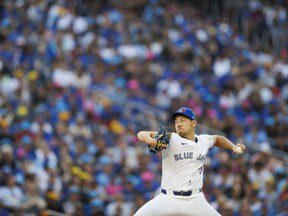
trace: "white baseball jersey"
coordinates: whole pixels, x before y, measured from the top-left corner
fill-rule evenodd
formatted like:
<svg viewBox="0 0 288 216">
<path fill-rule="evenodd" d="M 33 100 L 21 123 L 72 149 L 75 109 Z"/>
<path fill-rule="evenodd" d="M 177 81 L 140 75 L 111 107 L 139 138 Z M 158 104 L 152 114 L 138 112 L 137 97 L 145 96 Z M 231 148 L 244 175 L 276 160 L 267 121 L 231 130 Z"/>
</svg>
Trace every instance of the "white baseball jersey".
<svg viewBox="0 0 288 216">
<path fill-rule="evenodd" d="M 161 187 L 167 191 L 178 191 L 182 190 L 184 191 L 201 189 L 203 185 L 203 168 L 204 162 L 208 149 L 214 145 L 214 140 L 212 136 L 208 135 L 202 135 L 196 136 L 198 141 L 196 142 L 181 137 L 177 134 L 173 132 L 167 149 L 162 150 L 162 178 Z M 179 215 L 200 216 L 204 215 L 215 216 L 221 216 L 207 201 L 203 193 L 201 192 L 191 193 L 191 196 L 177 196 L 172 193 L 161 193 L 141 207 L 133 216 L 156 216 Z"/>
<path fill-rule="evenodd" d="M 166 149 L 162 151 L 162 173 L 161 188 L 168 190 L 184 190 L 182 191 L 202 189 L 203 183 L 203 173 L 204 169 L 203 167 L 206 156 L 208 149 L 214 145 L 214 140 L 212 136 L 208 135 L 195 135 L 198 141 L 196 142 L 181 137 L 176 133 L 172 133 L 170 143 Z"/>
</svg>

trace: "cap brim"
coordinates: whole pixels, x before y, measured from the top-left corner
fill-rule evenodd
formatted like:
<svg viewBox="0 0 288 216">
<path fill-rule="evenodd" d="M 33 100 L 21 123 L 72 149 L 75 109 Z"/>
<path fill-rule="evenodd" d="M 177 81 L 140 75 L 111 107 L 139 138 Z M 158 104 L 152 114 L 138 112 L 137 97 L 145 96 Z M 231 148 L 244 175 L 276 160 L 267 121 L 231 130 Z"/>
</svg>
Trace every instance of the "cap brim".
<svg viewBox="0 0 288 216">
<path fill-rule="evenodd" d="M 192 119 L 187 115 L 183 113 L 179 113 L 177 112 L 175 113 L 171 116 L 174 121 L 177 115 L 181 115 L 191 120 L 195 120 L 193 119 Z"/>
</svg>

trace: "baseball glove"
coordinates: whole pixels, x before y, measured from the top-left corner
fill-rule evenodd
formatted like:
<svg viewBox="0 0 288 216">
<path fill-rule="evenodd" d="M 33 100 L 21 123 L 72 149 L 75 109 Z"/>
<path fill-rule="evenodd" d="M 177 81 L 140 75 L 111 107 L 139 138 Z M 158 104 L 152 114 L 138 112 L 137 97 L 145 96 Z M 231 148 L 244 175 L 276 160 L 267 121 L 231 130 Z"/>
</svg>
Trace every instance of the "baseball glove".
<svg viewBox="0 0 288 216">
<path fill-rule="evenodd" d="M 167 147 L 170 142 L 171 134 L 171 130 L 169 128 L 162 126 L 161 126 L 157 132 L 155 137 L 153 138 L 156 138 L 157 142 L 156 146 L 153 149 L 152 147 L 148 145 L 149 148 L 149 152 L 152 154 L 154 154 L 162 150 L 167 148 Z"/>
</svg>

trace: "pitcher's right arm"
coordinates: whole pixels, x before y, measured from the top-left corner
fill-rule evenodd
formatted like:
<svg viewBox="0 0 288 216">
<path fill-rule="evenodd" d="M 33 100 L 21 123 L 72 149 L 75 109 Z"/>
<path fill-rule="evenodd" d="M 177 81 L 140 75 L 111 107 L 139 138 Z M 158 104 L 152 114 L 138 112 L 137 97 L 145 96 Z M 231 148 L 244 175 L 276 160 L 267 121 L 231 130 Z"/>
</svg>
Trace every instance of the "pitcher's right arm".
<svg viewBox="0 0 288 216">
<path fill-rule="evenodd" d="M 137 133 L 137 136 L 138 140 L 147 144 L 152 148 L 154 148 L 155 147 L 157 143 L 157 139 L 155 138 L 157 134 L 157 132 L 155 131 L 141 131 Z"/>
</svg>

